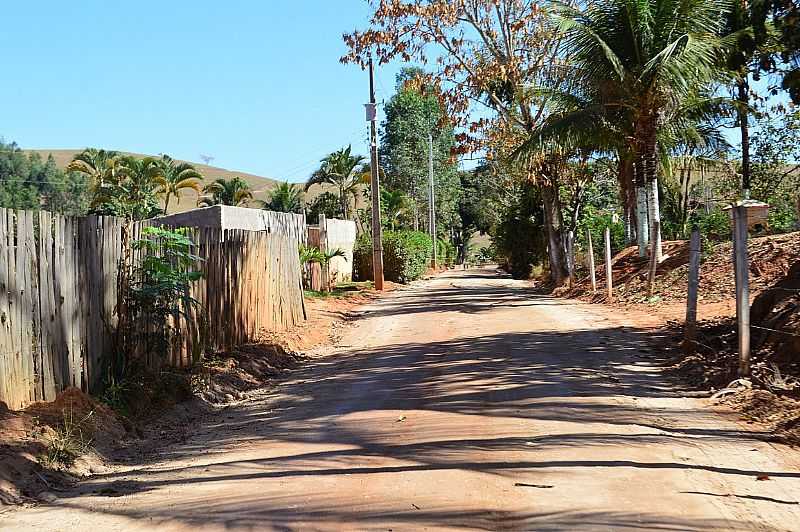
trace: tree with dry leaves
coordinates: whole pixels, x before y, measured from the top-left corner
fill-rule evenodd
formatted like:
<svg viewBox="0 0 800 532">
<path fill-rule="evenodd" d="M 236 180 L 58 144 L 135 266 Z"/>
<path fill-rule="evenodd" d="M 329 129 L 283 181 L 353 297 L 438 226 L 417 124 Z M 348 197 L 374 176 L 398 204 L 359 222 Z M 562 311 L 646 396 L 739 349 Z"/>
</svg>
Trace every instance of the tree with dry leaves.
<svg viewBox="0 0 800 532">
<path fill-rule="evenodd" d="M 561 62 L 561 37 L 553 29 L 544 2 L 533 0 L 376 0 L 370 2 L 373 12 L 368 28 L 343 35 L 349 50 L 341 61 L 365 66 L 372 56 L 381 64 L 396 60 L 434 66 L 430 81 L 441 86 L 441 97 L 454 126 L 460 128 L 458 149 L 462 152 L 482 151 L 490 157 L 509 154 L 519 142 L 535 132 L 547 115 L 547 104 L 532 87 L 543 85 L 559 75 Z M 533 157 L 518 166 L 522 178 L 535 182 L 540 189 L 544 208 L 550 268 L 553 280 L 560 285 L 567 279 L 566 257 L 562 232 L 563 218 L 559 196 L 559 153 L 552 153 L 541 157 Z M 476 107 L 485 109 L 476 113 Z"/>
</svg>

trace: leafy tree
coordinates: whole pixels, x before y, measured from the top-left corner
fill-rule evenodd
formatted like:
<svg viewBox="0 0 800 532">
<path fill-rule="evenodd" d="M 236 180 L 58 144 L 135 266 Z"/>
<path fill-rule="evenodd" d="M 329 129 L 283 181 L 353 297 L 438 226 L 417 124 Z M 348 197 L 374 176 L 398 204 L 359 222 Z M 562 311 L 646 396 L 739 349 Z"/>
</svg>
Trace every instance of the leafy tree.
<svg viewBox="0 0 800 532">
<path fill-rule="evenodd" d="M 307 223 L 318 224 L 319 216 L 323 215 L 327 218 L 334 218 L 340 215 L 340 210 L 341 204 L 338 197 L 332 193 L 327 191 L 320 194 L 307 204 Z"/>
<path fill-rule="evenodd" d="M 301 188 L 293 184 L 287 182 L 279 183 L 279 184 L 268 193 L 269 197 L 268 201 L 264 202 L 264 209 L 277 212 L 300 213 L 303 211 L 303 193 Z"/>
<path fill-rule="evenodd" d="M 390 230 L 396 230 L 403 219 L 408 217 L 411 211 L 411 203 L 410 199 L 406 194 L 399 190 L 393 190 L 381 189 L 381 206 L 383 210 L 383 223 L 387 225 Z"/>
<path fill-rule="evenodd" d="M 0 206 L 18 209 L 36 209 L 43 207 L 51 211 L 72 215 L 82 215 L 87 211 L 89 199 L 89 186 L 87 181 L 80 173 L 60 171 L 51 155 L 45 161 L 37 152 L 27 155 L 15 144 L 5 144 L 0 141 Z"/>
<path fill-rule="evenodd" d="M 464 128 L 456 138 L 459 152 L 486 150 L 492 158 L 508 156 L 525 138 L 533 134 L 547 114 L 543 99 L 531 87 L 542 85 L 544 78 L 564 77 L 563 69 L 546 69 L 548 65 L 563 65 L 561 37 L 549 24 L 549 2 L 509 0 L 465 0 L 457 2 L 430 2 L 426 0 L 399 0 L 395 2 L 380 2 L 375 4 L 369 28 L 344 35 L 349 51 L 341 60 L 365 65 L 370 57 L 377 57 L 381 64 L 396 59 L 426 63 L 430 57 L 436 57 L 437 69 L 429 75 L 431 81 L 442 86 L 441 95 L 454 126 Z M 563 249 L 558 175 L 539 166 L 538 162 L 550 163 L 545 158 L 518 165 L 513 175 L 542 189 L 538 197 L 546 206 L 544 228 L 548 235 L 551 273 L 556 283 L 562 283 L 567 273 Z M 476 106 L 483 106 L 477 113 Z"/>
<path fill-rule="evenodd" d="M 152 157 L 138 158 L 134 156 L 123 155 L 115 157 L 112 165 L 113 171 L 96 190 L 92 204 L 92 210 L 99 214 L 118 216 L 136 220 L 140 220 L 156 216 L 162 212 L 158 199 L 158 193 L 159 181 L 162 176 L 161 170 L 158 160 Z"/>
<path fill-rule="evenodd" d="M 194 190 L 199 196 L 201 189 L 201 185 L 202 175 L 191 164 L 183 162 L 178 162 L 168 155 L 163 154 L 158 161 L 159 173 L 156 179 L 159 186 L 158 193 L 164 196 L 164 212 L 168 213 L 171 196 L 175 196 L 179 204 L 182 192 L 186 190 Z"/>
<path fill-rule="evenodd" d="M 457 263 L 463 263 L 466 259 L 469 249 L 470 240 L 475 232 L 488 233 L 494 229 L 499 221 L 499 210 L 497 186 L 497 177 L 491 165 L 485 163 L 474 170 L 461 172 L 459 174 L 462 193 L 460 197 L 458 208 L 459 220 L 455 233 L 454 243 L 457 249 Z"/>
<path fill-rule="evenodd" d="M 639 2 L 624 0 L 603 0 L 590 4 L 583 10 L 564 8 L 557 19 L 565 36 L 565 56 L 569 58 L 570 85 L 583 103 L 560 119 L 574 122 L 581 118 L 585 123 L 610 124 L 630 140 L 628 148 L 633 157 L 634 176 L 638 189 L 647 191 L 647 216 L 651 224 L 660 223 L 660 214 L 657 182 L 659 149 L 658 142 L 659 132 L 675 117 L 683 102 L 689 99 L 719 74 L 715 60 L 723 46 L 719 37 L 727 4 L 724 0 L 646 0 Z M 655 234 L 657 258 L 661 255 L 660 234 Z"/>
<path fill-rule="evenodd" d="M 206 195 L 198 201 L 198 205 L 209 206 L 217 205 L 242 206 L 252 199 L 253 195 L 249 185 L 241 177 L 235 177 L 229 180 L 220 178 L 205 186 L 203 190 Z"/>
<path fill-rule="evenodd" d="M 348 146 L 332 153 L 323 158 L 319 167 L 307 181 L 305 187 L 306 191 L 313 186 L 326 184 L 333 185 L 336 189 L 340 206 L 340 214 L 343 219 L 351 219 L 351 200 L 355 203 L 361 186 L 369 182 L 369 169 L 363 156 L 352 154 L 352 147 Z"/>
<path fill-rule="evenodd" d="M 91 148 L 87 148 L 75 155 L 67 167 L 67 170 L 81 173 L 89 177 L 92 181 L 92 185 L 96 190 L 102 188 L 107 181 L 115 181 L 117 172 L 119 168 L 120 154 L 115 151 L 109 151 L 101 149 Z"/>
<path fill-rule="evenodd" d="M 449 123 L 440 100 L 441 92 L 435 85 L 427 83 L 424 71 L 417 68 L 405 68 L 397 76 L 397 92 L 385 106 L 386 118 L 383 124 L 380 157 L 381 167 L 385 174 L 384 183 L 388 189 L 404 192 L 411 200 L 413 227 L 419 227 L 421 219 L 425 219 L 428 208 L 430 134 L 433 142 L 433 167 L 437 223 L 446 235 L 457 220 L 457 207 L 458 187 L 457 166 L 453 156 L 455 149 L 455 139 L 453 127 Z"/>
</svg>

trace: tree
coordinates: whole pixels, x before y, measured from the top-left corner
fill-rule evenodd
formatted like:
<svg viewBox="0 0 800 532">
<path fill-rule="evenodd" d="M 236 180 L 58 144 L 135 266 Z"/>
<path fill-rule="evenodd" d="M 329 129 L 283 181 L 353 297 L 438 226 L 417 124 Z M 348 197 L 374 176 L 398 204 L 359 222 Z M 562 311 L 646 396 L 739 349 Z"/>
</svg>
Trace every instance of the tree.
<svg viewBox="0 0 800 532">
<path fill-rule="evenodd" d="M 356 201 L 360 187 L 369 182 L 369 169 L 364 157 L 359 155 L 352 155 L 352 147 L 348 146 L 332 153 L 322 159 L 319 169 L 315 171 L 305 184 L 306 192 L 311 186 L 328 184 L 333 185 L 336 189 L 340 205 L 340 212 L 343 219 L 351 219 L 351 200 Z"/>
<path fill-rule="evenodd" d="M 338 197 L 332 193 L 327 191 L 319 194 L 311 201 L 307 203 L 307 223 L 314 224 L 318 223 L 319 216 L 323 215 L 327 218 L 334 218 L 340 214 L 340 202 Z"/>
<path fill-rule="evenodd" d="M 84 215 L 88 208 L 90 193 L 88 178 L 75 172 L 66 172 L 58 168 L 52 156 L 48 156 L 45 161 L 38 153 L 25 154 L 15 143 L 7 144 L 0 141 L 0 207 L 19 209 L 37 209 L 41 207 L 51 211 L 71 215 Z"/>
<path fill-rule="evenodd" d="M 67 165 L 67 170 L 81 173 L 89 177 L 92 181 L 92 186 L 96 189 L 102 188 L 106 181 L 114 180 L 119 166 L 118 164 L 120 156 L 119 152 L 93 148 L 87 148 L 75 155 L 72 161 Z"/>
<path fill-rule="evenodd" d="M 179 204 L 182 192 L 186 190 L 194 190 L 199 196 L 201 189 L 201 181 L 203 176 L 191 164 L 183 162 L 178 162 L 166 154 L 162 154 L 161 158 L 157 162 L 159 169 L 159 174 L 156 180 L 159 186 L 158 193 L 164 196 L 164 212 L 168 213 L 169 205 L 171 197 L 175 196 Z"/>
<path fill-rule="evenodd" d="M 465 128 L 456 137 L 461 152 L 489 149 L 490 154 L 510 154 L 520 139 L 532 134 L 547 114 L 542 98 L 529 88 L 541 84 L 545 76 L 562 76 L 563 72 L 546 69 L 548 65 L 561 63 L 560 34 L 550 28 L 544 1 L 500 0 L 463 0 L 456 2 L 431 2 L 426 0 L 382 1 L 376 4 L 368 29 L 347 34 L 344 39 L 349 51 L 341 60 L 364 65 L 373 54 L 382 64 L 394 59 L 427 63 L 429 57 L 436 57 L 437 69 L 428 76 L 442 87 L 441 96 L 455 127 Z M 546 205 L 545 231 L 548 235 L 548 249 L 552 278 L 560 285 L 566 277 L 566 266 L 562 247 L 558 176 L 530 164 L 520 166 L 520 178 L 533 183 L 545 193 L 535 196 Z M 476 105 L 485 107 L 484 112 L 472 113 Z"/>
<path fill-rule="evenodd" d="M 727 4 L 724 0 L 647 0 L 636 2 L 625 0 L 603 0 L 589 4 L 584 10 L 564 8 L 557 19 L 564 34 L 564 55 L 569 58 L 569 86 L 580 102 L 573 110 L 559 117 L 560 123 L 583 124 L 620 132 L 620 138 L 626 139 L 625 150 L 631 155 L 639 205 L 647 205 L 646 212 L 639 212 L 640 239 L 660 223 L 658 180 L 659 134 L 681 109 L 681 103 L 689 99 L 719 74 L 715 60 L 723 48 L 719 37 Z M 660 232 L 654 232 L 657 260 L 661 257 Z M 643 223 L 645 215 L 649 221 L 649 227 Z"/>
<path fill-rule="evenodd" d="M 229 180 L 222 178 L 217 179 L 203 188 L 203 192 L 208 195 L 203 197 L 198 201 L 198 205 L 209 206 L 217 205 L 242 206 L 252 199 L 253 195 L 249 185 L 241 177 L 235 177 Z"/>
<path fill-rule="evenodd" d="M 430 150 L 429 135 L 433 142 L 433 171 L 438 225 L 444 232 L 456 222 L 458 188 L 457 165 L 454 157 L 455 145 L 454 131 L 440 101 L 441 92 L 435 85 L 427 83 L 424 71 L 417 68 L 405 68 L 397 75 L 397 91 L 385 106 L 386 118 L 382 125 L 382 134 L 380 154 L 381 169 L 386 173 L 383 181 L 387 188 L 404 192 L 411 200 L 413 227 L 418 228 L 428 209 L 429 155 Z"/>
<path fill-rule="evenodd" d="M 263 208 L 270 211 L 292 213 L 301 213 L 303 210 L 303 194 L 302 189 L 298 186 L 287 182 L 280 183 L 268 193 L 269 197 L 268 201 L 264 202 Z"/>
<path fill-rule="evenodd" d="M 411 212 L 411 200 L 405 193 L 399 190 L 393 190 L 381 189 L 381 206 L 384 212 L 383 213 L 384 222 L 391 230 L 395 230 L 402 219 L 407 217 Z"/>
<path fill-rule="evenodd" d="M 153 217 L 161 213 L 158 198 L 158 192 L 159 182 L 162 176 L 158 160 L 151 157 L 140 158 L 128 155 L 114 157 L 113 170 L 109 177 L 105 177 L 101 185 L 96 189 L 92 203 L 92 211 L 98 214 L 118 216 L 134 220 L 140 220 Z"/>
<path fill-rule="evenodd" d="M 455 231 L 454 243 L 457 249 L 457 262 L 462 265 L 467 257 L 472 236 L 475 232 L 488 233 L 498 224 L 500 207 L 498 199 L 498 186 L 492 165 L 485 163 L 473 170 L 459 172 L 461 194 L 458 207 L 459 221 Z"/>
</svg>

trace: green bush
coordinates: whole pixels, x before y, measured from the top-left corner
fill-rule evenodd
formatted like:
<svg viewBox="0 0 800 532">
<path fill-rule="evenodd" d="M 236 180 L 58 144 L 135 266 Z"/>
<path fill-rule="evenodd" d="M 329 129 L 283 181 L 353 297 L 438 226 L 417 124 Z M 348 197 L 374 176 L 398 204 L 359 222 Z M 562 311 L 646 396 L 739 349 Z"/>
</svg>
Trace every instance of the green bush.
<svg viewBox="0 0 800 532">
<path fill-rule="evenodd" d="M 729 213 L 720 209 L 714 209 L 709 213 L 701 212 L 697 214 L 696 222 L 703 238 L 709 241 L 718 242 L 731 239 L 731 221 Z"/>
<path fill-rule="evenodd" d="M 441 266 L 452 266 L 455 264 L 457 257 L 457 249 L 449 240 L 441 239 L 437 239 L 437 254 L 438 264 Z"/>
<path fill-rule="evenodd" d="M 772 198 L 770 202 L 770 208 L 768 216 L 768 221 L 769 231 L 773 233 L 785 233 L 797 230 L 797 213 L 794 206 L 791 201 L 787 201 L 786 198 Z"/>
<path fill-rule="evenodd" d="M 579 225 L 576 236 L 581 248 L 588 251 L 587 232 L 587 228 L 592 236 L 593 249 L 594 253 L 597 258 L 602 258 L 604 251 L 604 235 L 606 226 L 610 228 L 612 253 L 615 254 L 622 250 L 626 247 L 624 229 L 624 225 L 622 221 L 614 222 L 612 213 L 598 211 L 591 207 L 587 207 L 584 212 Z"/>
<path fill-rule="evenodd" d="M 431 238 L 426 233 L 411 231 L 385 231 L 383 235 L 384 278 L 389 281 L 407 283 L 418 279 L 423 275 L 429 264 L 431 255 L 432 245 Z M 369 235 L 360 235 L 355 245 L 353 262 L 354 266 L 354 274 L 358 280 L 372 280 L 372 243 Z"/>
</svg>

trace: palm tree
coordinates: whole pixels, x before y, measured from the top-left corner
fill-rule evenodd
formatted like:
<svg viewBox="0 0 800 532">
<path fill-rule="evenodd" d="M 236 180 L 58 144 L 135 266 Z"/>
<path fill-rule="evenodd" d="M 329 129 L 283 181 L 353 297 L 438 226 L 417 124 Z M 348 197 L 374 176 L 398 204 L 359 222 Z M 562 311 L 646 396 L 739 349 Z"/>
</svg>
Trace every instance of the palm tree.
<svg viewBox="0 0 800 532">
<path fill-rule="evenodd" d="M 189 189 L 193 190 L 199 195 L 201 191 L 201 185 L 202 175 L 191 164 L 183 162 L 178 162 L 166 154 L 162 154 L 161 158 L 156 162 L 160 170 L 160 174 L 157 180 L 159 187 L 158 193 L 164 196 L 164 212 L 167 214 L 171 197 L 174 195 L 179 203 L 182 191 Z"/>
<path fill-rule="evenodd" d="M 336 187 L 341 210 L 341 214 L 344 219 L 350 219 L 350 198 L 356 199 L 361 185 L 369 182 L 369 169 L 365 165 L 363 156 L 351 154 L 351 145 L 332 153 L 322 159 L 319 169 L 314 172 L 305 185 L 305 190 L 316 184 L 329 184 Z"/>
<path fill-rule="evenodd" d="M 248 183 L 238 176 L 228 180 L 221 178 L 216 180 L 204 187 L 203 191 L 211 196 L 205 196 L 198 201 L 198 205 L 210 206 L 217 205 L 240 206 L 245 204 L 254 197 Z"/>
<path fill-rule="evenodd" d="M 381 204 L 385 212 L 386 220 L 392 230 L 395 230 L 397 224 L 403 216 L 407 215 L 411 207 L 411 201 L 409 197 L 400 190 L 391 191 L 384 189 L 381 192 Z"/>
<path fill-rule="evenodd" d="M 91 181 L 93 190 L 95 195 L 102 189 L 107 182 L 116 180 L 118 171 L 121 167 L 120 162 L 120 154 L 115 151 L 109 151 L 101 149 L 91 148 L 86 148 L 81 152 L 76 154 L 67 166 L 67 170 L 80 173 L 87 176 Z"/>
<path fill-rule="evenodd" d="M 303 193 L 301 188 L 296 185 L 284 182 L 279 184 L 269 192 L 269 200 L 263 203 L 263 208 L 270 211 L 292 213 L 301 213 L 303 209 Z"/>
<path fill-rule="evenodd" d="M 107 171 L 101 183 L 95 189 L 91 207 L 94 212 L 140 220 L 157 215 L 160 211 L 157 198 L 158 181 L 162 175 L 156 159 L 148 157 L 140 158 L 128 155 L 119 155 L 109 160 Z"/>
<path fill-rule="evenodd" d="M 647 212 L 639 218 L 649 218 L 650 229 L 660 223 L 657 178 L 659 133 L 671 119 L 684 101 L 715 78 L 718 73 L 715 61 L 725 42 L 718 37 L 728 5 L 727 0 L 598 0 L 582 10 L 563 8 L 558 17 L 560 27 L 565 33 L 565 55 L 570 61 L 569 91 L 579 96 L 573 111 L 563 115 L 560 120 L 591 127 L 617 132 L 617 147 L 631 154 L 638 205 L 647 205 Z M 657 259 L 661 257 L 660 232 L 654 234 Z"/>
</svg>

